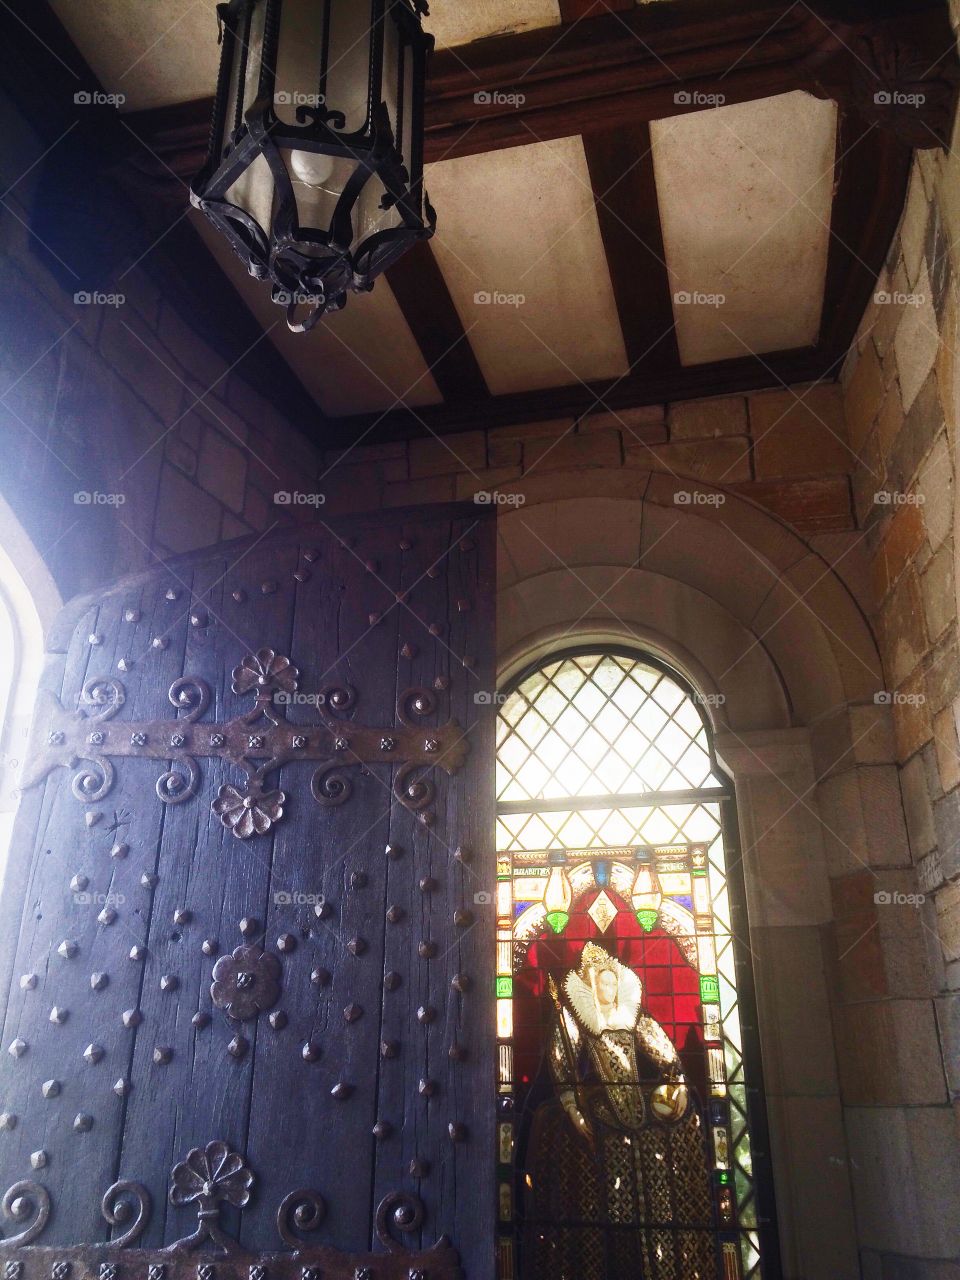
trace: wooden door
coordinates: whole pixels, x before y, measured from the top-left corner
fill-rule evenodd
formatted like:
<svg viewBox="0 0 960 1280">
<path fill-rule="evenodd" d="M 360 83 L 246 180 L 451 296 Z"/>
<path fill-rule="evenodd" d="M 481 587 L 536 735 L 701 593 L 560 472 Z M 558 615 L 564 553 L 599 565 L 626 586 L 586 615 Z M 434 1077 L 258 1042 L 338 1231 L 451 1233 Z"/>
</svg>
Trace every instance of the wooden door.
<svg viewBox="0 0 960 1280">
<path fill-rule="evenodd" d="M 448 507 L 386 514 L 238 543 L 176 561 L 67 607 L 53 640 L 13 848 L 3 927 L 6 1006 L 0 1062 L 0 1189 L 7 1188 L 0 1254 L 6 1280 L 114 1280 L 123 1273 L 149 1280 L 264 1280 L 457 1275 L 487 1277 L 492 1271 L 493 1000 L 492 907 L 494 521 L 480 508 Z"/>
</svg>

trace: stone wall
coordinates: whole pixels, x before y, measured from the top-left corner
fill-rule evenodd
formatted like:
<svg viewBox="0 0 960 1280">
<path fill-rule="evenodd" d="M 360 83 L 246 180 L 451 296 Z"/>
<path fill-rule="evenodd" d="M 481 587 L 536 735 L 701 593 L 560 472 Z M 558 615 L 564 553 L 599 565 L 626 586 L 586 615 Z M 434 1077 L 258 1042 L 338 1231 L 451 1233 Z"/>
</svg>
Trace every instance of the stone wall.
<svg viewBox="0 0 960 1280">
<path fill-rule="evenodd" d="M 836 386 L 824 384 L 611 412 L 599 410 L 583 417 L 393 443 L 327 451 L 318 484 L 325 494 L 327 510 L 349 510 L 424 502 L 474 499 L 492 491 L 504 495 L 555 485 L 559 497 L 564 485 L 559 473 L 596 468 L 666 472 L 712 483 L 745 495 L 810 535 L 853 530 L 854 525 L 849 476 L 856 461 L 846 442 L 841 393 Z"/>
<path fill-rule="evenodd" d="M 0 184 L 5 192 L 0 222 L 0 489 L 67 597 L 164 556 L 264 530 L 295 515 L 272 500 L 277 490 L 289 489 L 318 469 L 318 453 L 284 416 L 245 382 L 242 360 L 231 368 L 163 293 L 146 269 L 149 258 L 103 282 L 100 303 L 59 283 L 43 261 L 47 248 L 28 230 L 44 148 L 8 102 L 10 125 L 0 145 Z M 70 264 L 60 259 L 59 274 L 69 279 Z"/>
<path fill-rule="evenodd" d="M 911 862 L 902 872 L 902 891 L 923 895 L 919 912 L 935 996 L 932 1009 L 896 1001 L 846 1022 L 850 1035 L 879 1037 L 894 1018 L 907 1017 L 914 1029 L 907 1042 L 917 1044 L 908 1066 L 915 1079 L 914 1104 L 931 1104 L 941 1092 L 921 1084 L 933 1034 L 938 1035 L 947 1074 L 946 1107 L 919 1109 L 891 1124 L 883 1112 L 859 1110 L 852 1123 L 869 1132 L 877 1163 L 867 1182 L 878 1185 L 910 1165 L 910 1149 L 944 1150 L 950 1140 L 949 1103 L 960 1121 L 960 687 L 958 639 L 958 445 L 960 441 L 960 370 L 957 365 L 960 310 L 960 155 L 920 152 L 913 170 L 902 224 L 842 375 L 849 442 L 858 459 L 853 478 L 856 517 L 869 560 L 870 616 L 881 652 L 891 708 Z M 886 1221 L 864 1209 L 877 1248 L 907 1252 L 908 1225 Z M 875 1108 L 885 1103 L 885 1080 L 857 1082 L 864 1102 Z M 891 1262 L 876 1261 L 867 1276 L 901 1275 Z M 928 1183 L 914 1189 L 917 1197 L 934 1197 L 937 1189 Z M 929 1234 L 926 1252 L 937 1255 Z M 879 924 L 892 912 L 875 912 Z M 874 1025 L 856 1030 L 865 1017 Z M 851 876 L 850 897 L 859 892 Z M 960 1274 L 954 1267 L 935 1274 Z"/>
</svg>

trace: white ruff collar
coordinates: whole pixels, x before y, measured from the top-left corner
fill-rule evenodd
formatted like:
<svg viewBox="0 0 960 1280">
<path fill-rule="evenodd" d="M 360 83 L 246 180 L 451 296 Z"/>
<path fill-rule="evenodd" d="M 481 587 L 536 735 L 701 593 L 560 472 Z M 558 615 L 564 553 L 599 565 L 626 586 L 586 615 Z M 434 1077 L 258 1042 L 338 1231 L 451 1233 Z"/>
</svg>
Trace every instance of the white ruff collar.
<svg viewBox="0 0 960 1280">
<path fill-rule="evenodd" d="M 577 1018 L 588 1032 L 598 1036 L 605 1030 L 632 1030 L 636 1025 L 642 1000 L 642 985 L 638 975 L 614 958 L 609 966 L 616 972 L 618 979 L 618 996 L 615 1004 L 605 1011 L 600 1008 L 592 987 L 574 969 L 567 973 L 563 983 L 564 991 Z"/>
</svg>

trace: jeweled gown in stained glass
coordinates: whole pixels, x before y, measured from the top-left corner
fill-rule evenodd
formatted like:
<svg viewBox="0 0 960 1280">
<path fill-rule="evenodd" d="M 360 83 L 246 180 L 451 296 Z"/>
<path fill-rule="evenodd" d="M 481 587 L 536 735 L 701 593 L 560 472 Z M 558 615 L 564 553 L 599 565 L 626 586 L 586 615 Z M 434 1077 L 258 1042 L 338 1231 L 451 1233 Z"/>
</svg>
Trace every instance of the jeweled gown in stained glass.
<svg viewBox="0 0 960 1280">
<path fill-rule="evenodd" d="M 578 969 L 569 971 L 561 983 L 549 983 L 553 1011 L 549 1061 L 556 1095 L 536 1109 L 528 1146 L 523 1276 L 529 1280 L 716 1280 L 718 1269 L 703 1122 L 673 1044 L 659 1023 L 643 1010 L 640 977 L 597 944 L 585 945 Z"/>
</svg>

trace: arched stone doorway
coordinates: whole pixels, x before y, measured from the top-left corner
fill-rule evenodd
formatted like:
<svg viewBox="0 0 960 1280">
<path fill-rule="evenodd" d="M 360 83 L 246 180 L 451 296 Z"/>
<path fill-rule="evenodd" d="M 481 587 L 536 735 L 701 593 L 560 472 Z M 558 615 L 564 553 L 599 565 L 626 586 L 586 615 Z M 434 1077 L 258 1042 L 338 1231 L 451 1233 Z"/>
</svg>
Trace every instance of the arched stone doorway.
<svg viewBox="0 0 960 1280">
<path fill-rule="evenodd" d="M 897 1151 L 890 1122 L 916 1123 L 916 1115 L 871 1107 L 860 1089 L 864 1074 L 882 1075 L 888 1105 L 909 1104 L 910 1031 L 863 1038 L 854 1028 L 885 1017 L 881 1004 L 891 995 L 930 1008 L 922 913 L 883 907 L 883 894 L 910 892 L 915 882 L 906 841 L 893 744 L 894 729 L 875 641 L 855 599 L 832 566 L 789 528 L 750 502 L 708 485 L 660 474 L 632 475 L 594 471 L 561 484 L 524 485 L 526 503 L 501 516 L 498 585 L 500 671 L 504 682 L 536 659 L 571 644 L 631 642 L 671 663 L 703 696 L 715 731 L 718 756 L 735 781 L 757 988 L 760 1030 L 785 1276 L 858 1277 L 857 1244 L 869 1243 L 880 1216 L 898 1212 L 893 1182 L 880 1187 L 869 1171 L 879 1162 L 896 1166 L 904 1180 L 923 1176 L 922 1164 L 938 1160 L 934 1148 Z M 929 1109 L 927 1121 L 946 1130 L 949 1109 Z"/>
</svg>

